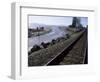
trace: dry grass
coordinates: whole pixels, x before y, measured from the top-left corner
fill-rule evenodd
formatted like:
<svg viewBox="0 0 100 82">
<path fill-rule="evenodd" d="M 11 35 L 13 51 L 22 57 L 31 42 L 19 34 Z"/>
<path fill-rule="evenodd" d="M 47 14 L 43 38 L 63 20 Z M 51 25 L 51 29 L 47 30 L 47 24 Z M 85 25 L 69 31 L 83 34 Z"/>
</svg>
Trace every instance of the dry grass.
<svg viewBox="0 0 100 82">
<path fill-rule="evenodd" d="M 79 37 L 82 32 L 78 32 L 74 34 L 68 39 L 60 42 L 48 47 L 49 48 L 38 50 L 40 51 L 35 52 L 30 55 L 29 54 L 28 61 L 28 65 L 31 66 L 43 66 L 44 65 L 53 58 L 65 48 L 69 45 L 67 44 L 69 44 L 74 40 L 77 38 L 78 38 L 78 35 Z"/>
</svg>

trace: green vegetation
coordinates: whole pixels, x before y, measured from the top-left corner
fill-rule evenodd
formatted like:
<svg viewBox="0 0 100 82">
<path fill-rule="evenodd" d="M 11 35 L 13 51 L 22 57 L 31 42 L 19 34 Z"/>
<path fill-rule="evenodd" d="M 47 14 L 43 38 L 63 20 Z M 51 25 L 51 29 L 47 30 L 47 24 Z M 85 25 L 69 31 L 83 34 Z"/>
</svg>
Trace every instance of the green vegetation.
<svg viewBox="0 0 100 82">
<path fill-rule="evenodd" d="M 67 34 L 63 37 L 58 37 L 57 39 L 53 39 L 51 42 L 47 42 L 47 43 L 42 42 L 41 45 L 34 45 L 30 51 L 29 50 L 28 55 L 31 55 L 31 53 L 35 52 L 41 49 L 44 49 L 55 44 L 68 39 L 71 37 L 69 36 L 71 35 Z"/>
<path fill-rule="evenodd" d="M 59 39 L 58 39 L 54 41 L 53 39 L 53 42 L 55 42 L 53 45 L 49 44 L 48 47 L 40 49 L 41 50 L 36 51 L 29 55 L 28 60 L 28 65 L 31 66 L 40 66 L 44 65 L 58 54 L 65 48 L 69 45 L 67 44 L 70 44 L 73 40 L 78 39 L 76 38 L 80 36 L 81 33 L 82 35 L 82 31 L 76 33 L 72 35 L 71 35 L 69 39 L 63 39 L 65 38 L 61 39 L 60 38 L 60 42 Z M 57 41 L 59 42 L 56 42 Z"/>
<path fill-rule="evenodd" d="M 73 17 L 72 25 L 69 25 L 68 28 L 63 29 L 67 32 L 66 33 L 63 37 L 59 37 L 55 39 L 54 39 L 50 42 L 46 42 L 48 43 L 43 42 L 39 45 L 34 45 L 32 49 L 28 52 L 28 65 L 31 66 L 42 66 L 44 65 L 58 54 L 64 49 L 72 42 L 78 38 L 82 33 L 84 29 L 80 22 L 80 19 L 77 17 Z M 40 30 L 40 28 L 34 29 L 30 29 L 29 28 L 28 33 L 29 36 L 27 37 L 38 36 L 39 36 L 43 34 L 48 33 L 52 31 L 50 28 L 44 29 L 44 28 L 43 26 Z"/>
</svg>

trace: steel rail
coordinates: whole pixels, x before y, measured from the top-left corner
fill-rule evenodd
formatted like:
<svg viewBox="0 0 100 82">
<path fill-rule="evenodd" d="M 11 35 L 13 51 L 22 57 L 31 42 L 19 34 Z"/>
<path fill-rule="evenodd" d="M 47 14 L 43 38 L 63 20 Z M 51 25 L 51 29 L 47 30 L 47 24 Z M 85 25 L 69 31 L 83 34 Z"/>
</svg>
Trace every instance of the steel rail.
<svg viewBox="0 0 100 82">
<path fill-rule="evenodd" d="M 86 31 L 85 29 L 82 34 L 69 44 L 66 48 L 61 51 L 63 52 L 61 52 L 48 62 L 45 64 L 46 66 L 53 65 L 58 65 L 63 59 L 66 55 L 73 47 L 76 43 L 83 35 Z"/>
</svg>

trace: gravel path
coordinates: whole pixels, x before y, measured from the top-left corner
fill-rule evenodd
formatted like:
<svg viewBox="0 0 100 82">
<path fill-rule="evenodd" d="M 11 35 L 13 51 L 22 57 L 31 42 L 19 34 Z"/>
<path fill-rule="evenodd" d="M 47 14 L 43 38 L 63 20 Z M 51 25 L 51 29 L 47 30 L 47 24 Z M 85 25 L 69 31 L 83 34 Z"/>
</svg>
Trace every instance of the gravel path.
<svg viewBox="0 0 100 82">
<path fill-rule="evenodd" d="M 85 59 L 85 54 L 84 54 L 86 46 L 87 46 L 87 33 L 85 32 L 81 38 L 79 40 L 74 46 L 71 50 L 64 58 L 60 63 L 60 65 L 63 65 L 70 64 L 68 65 L 73 64 L 83 64 Z"/>
</svg>

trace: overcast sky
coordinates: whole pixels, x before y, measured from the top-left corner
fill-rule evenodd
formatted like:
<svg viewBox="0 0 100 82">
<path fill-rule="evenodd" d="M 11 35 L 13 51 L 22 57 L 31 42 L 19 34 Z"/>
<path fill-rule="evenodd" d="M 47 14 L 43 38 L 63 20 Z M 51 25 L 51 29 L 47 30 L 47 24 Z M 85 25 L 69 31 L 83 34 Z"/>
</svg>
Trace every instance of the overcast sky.
<svg viewBox="0 0 100 82">
<path fill-rule="evenodd" d="M 32 23 L 44 24 L 49 25 L 63 25 L 67 26 L 72 24 L 72 18 L 74 17 L 66 16 L 67 17 L 63 16 L 64 17 L 58 16 L 29 16 L 29 24 Z M 88 25 L 88 18 L 86 17 L 80 17 L 81 23 L 84 27 L 85 26 Z"/>
</svg>

